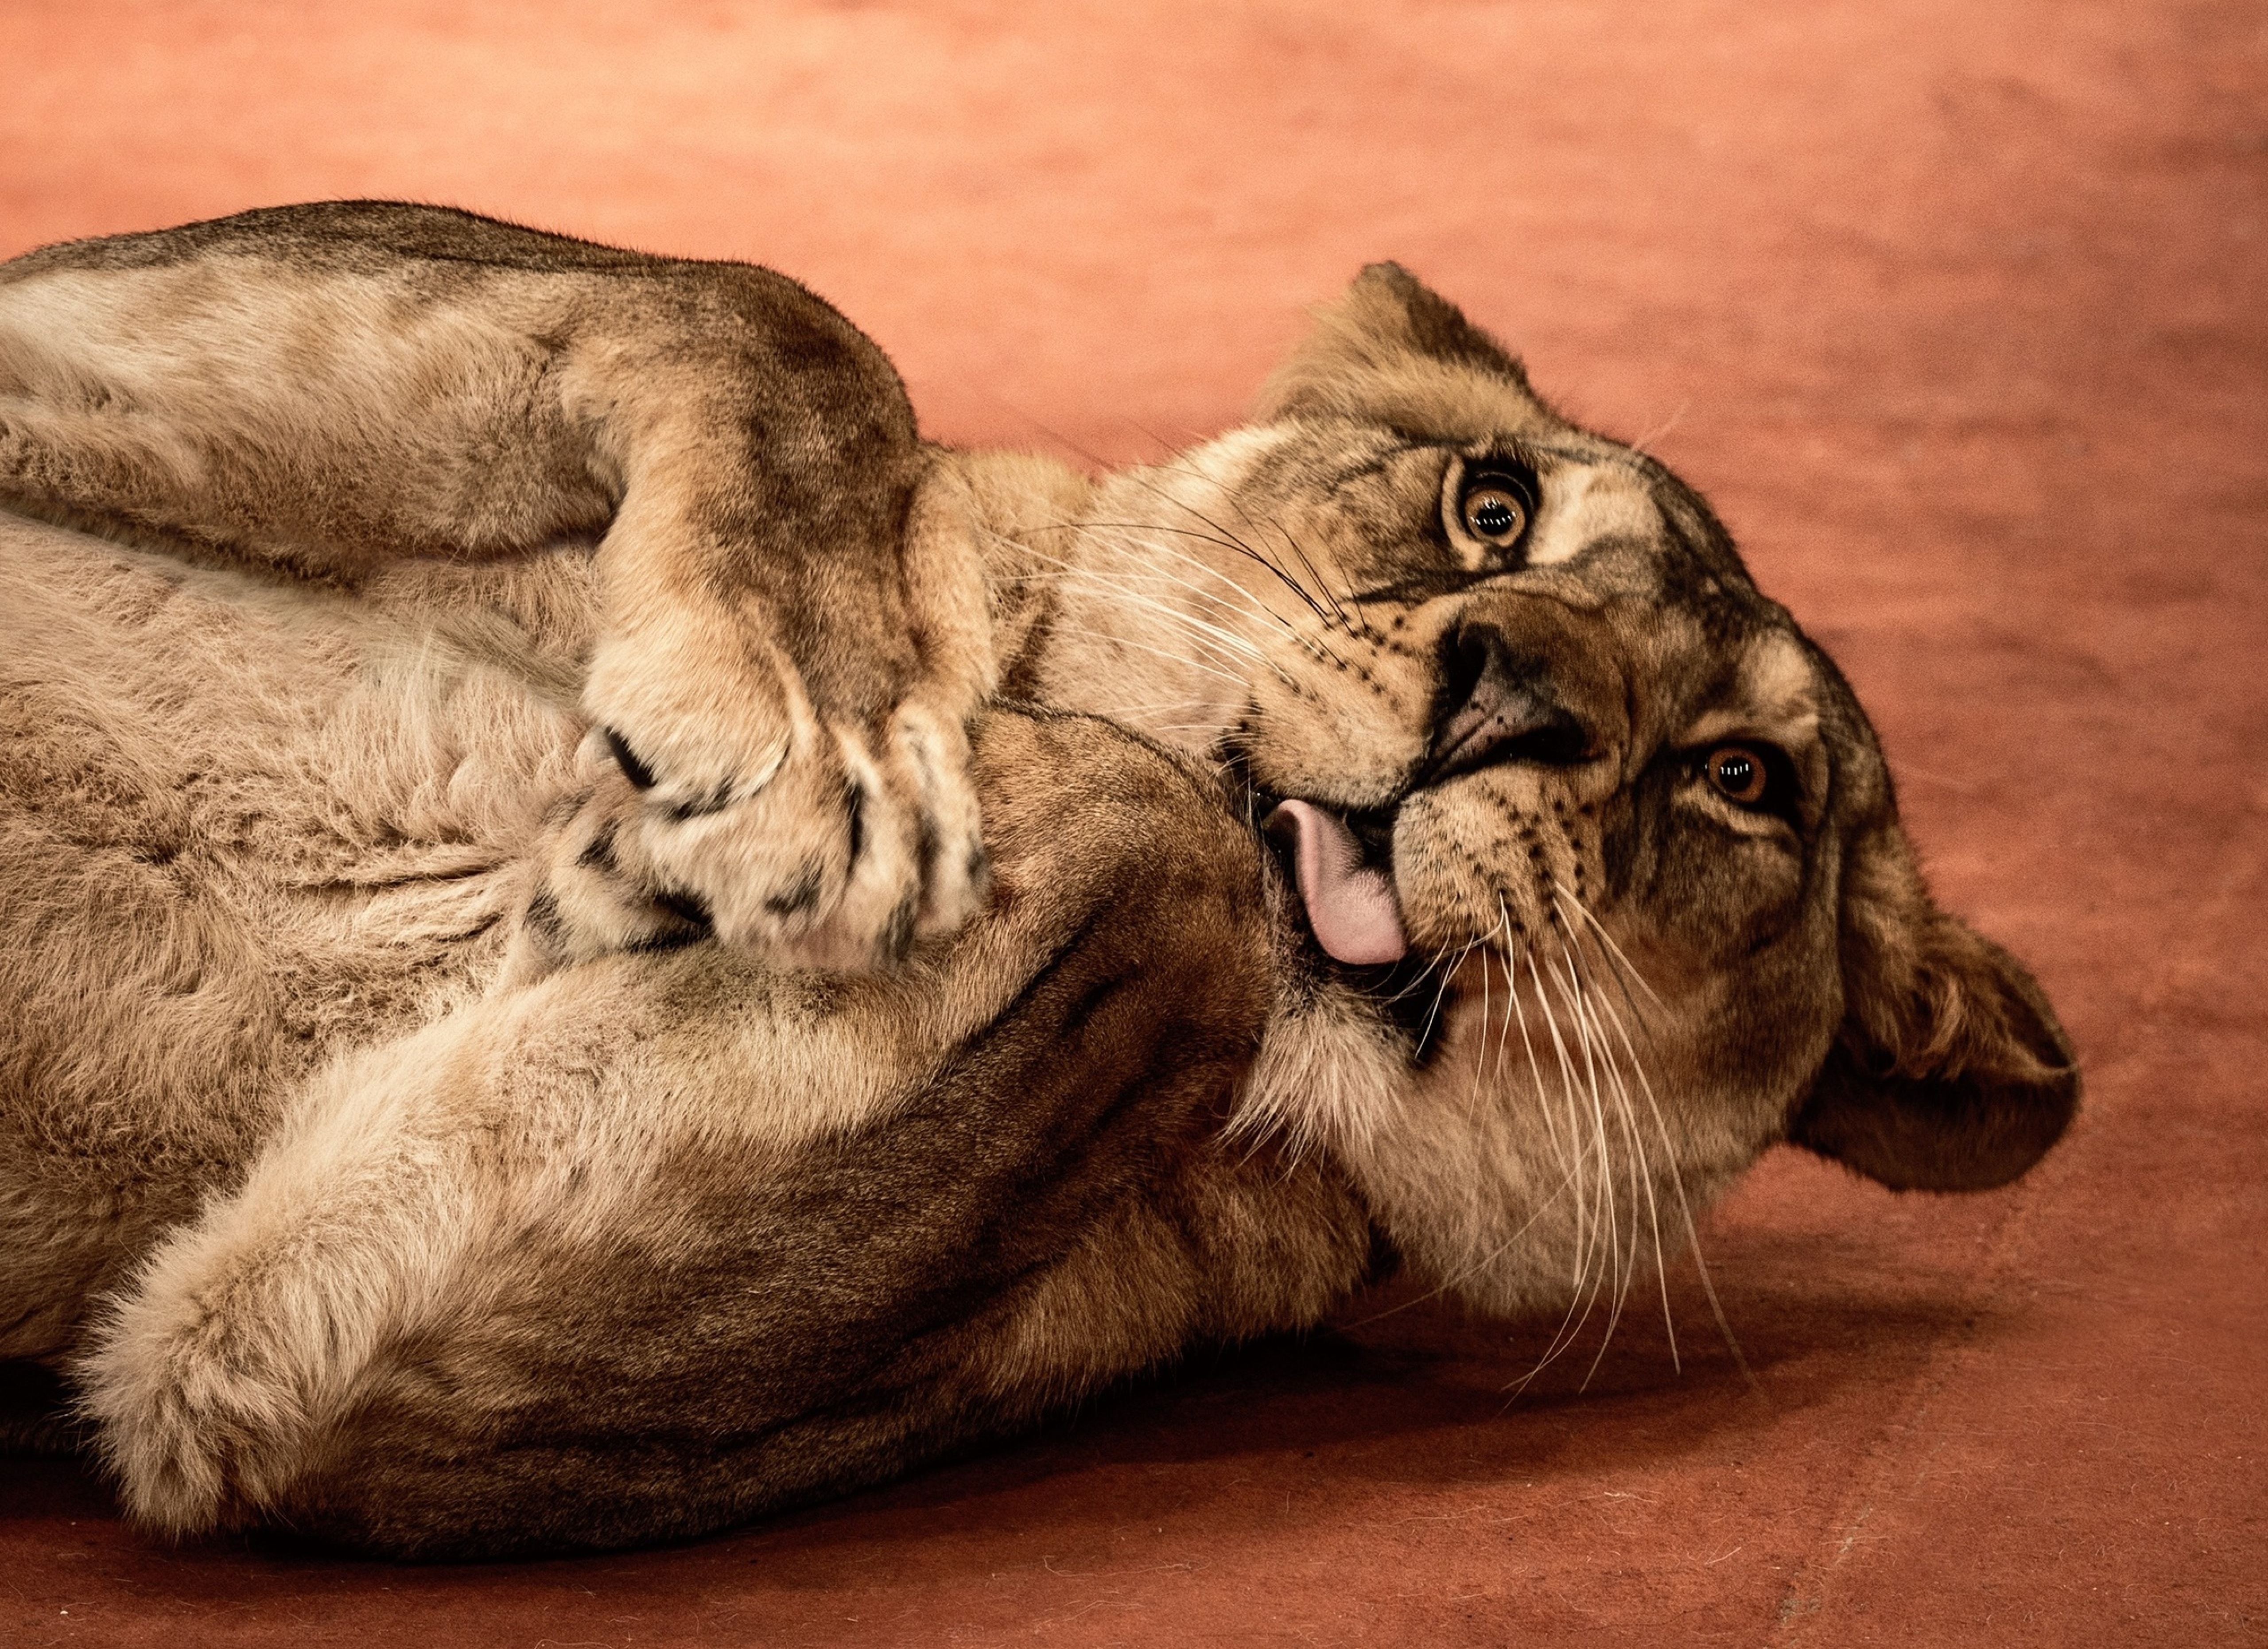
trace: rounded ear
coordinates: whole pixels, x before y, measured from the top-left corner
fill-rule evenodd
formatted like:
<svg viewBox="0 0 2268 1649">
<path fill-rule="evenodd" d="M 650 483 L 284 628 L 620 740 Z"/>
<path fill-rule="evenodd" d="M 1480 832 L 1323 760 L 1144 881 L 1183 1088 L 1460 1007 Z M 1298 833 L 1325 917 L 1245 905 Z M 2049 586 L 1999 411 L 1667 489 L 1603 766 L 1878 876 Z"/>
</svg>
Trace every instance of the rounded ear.
<svg viewBox="0 0 2268 1649">
<path fill-rule="evenodd" d="M 1314 329 L 1263 388 L 1256 416 L 1263 422 L 1301 411 L 1345 416 L 1371 411 L 1371 400 L 1381 391 L 1396 399 L 1438 376 L 1479 377 L 1532 401 L 1521 364 L 1451 303 L 1432 291 L 1396 262 L 1367 265 L 1339 299 L 1315 311 Z"/>
<path fill-rule="evenodd" d="M 1844 1027 L 1814 1087 L 1792 1115 L 1789 1138 L 1896 1189 L 1977 1190 L 2004 1185 L 2027 1171 L 2062 1136 L 2076 1112 L 2081 1086 L 2073 1051 L 2038 984 L 2014 957 L 1932 904 L 1895 824 L 1881 828 L 1854 853 L 1846 887 L 1842 946 L 1846 1007 Z"/>
</svg>

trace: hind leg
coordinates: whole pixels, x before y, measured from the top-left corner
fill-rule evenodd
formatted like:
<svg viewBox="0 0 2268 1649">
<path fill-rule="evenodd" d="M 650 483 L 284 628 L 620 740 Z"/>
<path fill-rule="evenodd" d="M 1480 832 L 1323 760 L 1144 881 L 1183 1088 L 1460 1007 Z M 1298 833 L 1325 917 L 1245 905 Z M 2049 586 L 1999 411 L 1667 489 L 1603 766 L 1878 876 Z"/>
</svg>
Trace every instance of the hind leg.
<svg viewBox="0 0 2268 1649">
<path fill-rule="evenodd" d="M 468 1026 L 449 1020 L 317 1078 L 293 1127 L 261 1156 L 242 1189 L 159 1245 L 94 1336 L 94 1349 L 75 1369 L 82 1404 L 134 1517 L 169 1534 L 191 1535 L 254 1520 L 309 1469 L 327 1423 L 353 1401 L 357 1380 L 376 1346 L 415 1320 L 454 1275 L 459 1262 L 496 1207 L 478 1135 L 452 1137 L 441 1109 L 415 1101 L 464 1076 Z"/>
</svg>

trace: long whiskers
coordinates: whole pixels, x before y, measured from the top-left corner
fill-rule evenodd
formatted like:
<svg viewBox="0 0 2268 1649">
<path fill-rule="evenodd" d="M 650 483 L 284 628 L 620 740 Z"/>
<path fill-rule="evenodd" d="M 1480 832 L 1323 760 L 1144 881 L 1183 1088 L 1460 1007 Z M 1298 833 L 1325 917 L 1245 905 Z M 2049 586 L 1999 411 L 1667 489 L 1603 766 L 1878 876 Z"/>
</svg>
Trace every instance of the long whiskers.
<svg viewBox="0 0 2268 1649">
<path fill-rule="evenodd" d="M 1135 563 L 1142 571 L 1168 578 L 1205 600 L 1299 633 L 1287 619 L 1257 600 L 1248 588 L 1204 561 L 1169 544 L 1145 543 L 1145 548 L 1178 561 L 1210 577 L 1222 585 L 1227 595 L 1175 575 L 1163 573 L 1152 563 Z M 1154 533 L 1196 538 L 1206 542 L 1221 542 L 1214 534 L 1155 523 L 1087 520 L 1053 523 L 1031 530 L 1042 532 L 1084 533 L 1091 531 L 1145 535 Z M 1077 573 L 1101 575 L 1094 566 L 1026 548 L 1027 554 Z M 1241 598 L 1241 602 L 1229 600 L 1229 594 Z"/>
<path fill-rule="evenodd" d="M 1604 1183 L 1609 1189 L 1604 1209 L 1611 1247 L 1609 1270 L 1601 1276 L 1602 1286 L 1610 1280 L 1613 1287 L 1599 1348 L 1584 1378 L 1581 1388 L 1587 1388 L 1618 1326 L 1637 1265 L 1635 1218 L 1638 1202 L 1638 1186 L 1644 1167 L 1643 1151 L 1625 1130 L 1626 1142 L 1634 1146 L 1625 1162 L 1625 1177 L 1630 1182 L 1631 1247 L 1627 1254 L 1624 1248 L 1623 1219 L 1612 1199 L 1612 1147 L 1607 1104 L 1608 1091 L 1601 1078 L 1606 1064 L 1587 1007 L 1580 978 L 1564 943 L 1551 963 L 1551 978 L 1570 1018 L 1582 1057 L 1584 1085 L 1580 1092 L 1588 1098 L 1591 1123 Z"/>
<path fill-rule="evenodd" d="M 1405 1301 L 1356 1321 L 1349 1328 L 1360 1328 L 1443 1296 L 1486 1270 L 1512 1248 L 1550 1211 L 1561 1196 L 1578 1185 L 1577 1174 L 1570 1168 L 1550 1194 L 1540 1199 L 1521 1225 L 1490 1248 L 1444 1277 L 1433 1287 Z M 1515 1008 L 1517 991 L 1516 959 L 1509 916 L 1500 899 L 1498 927 L 1476 942 L 1498 951 L 1505 960 L 1507 990 L 1506 1024 L 1508 1031 Z M 1460 955 L 1461 963 L 1475 946 L 1469 946 Z M 1530 1069 L 1535 1070 L 1532 1044 L 1529 1049 Z M 1537 1089 L 1543 1091 L 1540 1069 L 1536 1073 Z M 1498 1052 L 1500 1075 L 1503 1047 L 1500 1040 Z M 1484 1032 L 1488 1018 L 1484 1008 L 1483 1024 Z"/>
<path fill-rule="evenodd" d="M 1581 931 L 1563 920 L 1559 924 L 1569 942 L 1566 952 L 1571 975 L 1575 981 L 1579 1003 L 1596 1034 L 1620 1120 L 1633 1156 L 1633 1178 L 1642 1189 L 1652 1238 L 1665 1327 L 1675 1371 L 1683 1372 L 1668 1289 L 1666 1263 L 1653 1175 L 1647 1162 L 1643 1134 L 1638 1125 L 1629 1088 L 1599 1018 L 1601 1008 L 1611 1010 L 1612 1004 L 1594 989 L 1587 989 L 1587 961 Z M 1675 1152 L 1664 1134 L 1664 1148 L 1674 1179 L 1678 1179 Z M 1634 1048 L 1628 1050 L 1634 1064 L 1638 1062 Z"/>
<path fill-rule="evenodd" d="M 1458 969 L 1482 941 L 1479 938 L 1468 942 L 1457 954 L 1456 960 L 1444 967 L 1431 1007 L 1418 1037 L 1418 1047 L 1425 1047 L 1440 1013 L 1444 999 Z"/>
<path fill-rule="evenodd" d="M 1225 682 L 1237 689 L 1237 696 L 1242 696 L 1248 685 L 1245 678 L 1219 664 L 1191 658 L 1167 648 L 1111 633 L 1090 629 L 1081 626 L 1058 625 L 1057 633 L 1095 641 L 1108 645 L 1122 646 L 1175 662 Z"/>
<path fill-rule="evenodd" d="M 1351 635 L 1358 630 L 1342 602 L 1298 540 L 1272 514 L 1266 521 L 1306 570 L 1314 584 L 1304 585 L 1272 557 L 1187 500 L 1160 487 L 1136 472 L 1126 476 L 1210 527 L 1226 545 L 1253 559 L 1294 590 L 1326 623 L 1333 623 Z M 1181 459 L 1157 464 L 1151 467 L 1178 473 L 1214 489 L 1248 525 L 1257 530 L 1260 525 L 1227 483 Z M 1329 607 L 1327 614 L 1315 599 L 1319 596 Z"/>
<path fill-rule="evenodd" d="M 1576 1200 L 1571 1299 L 1562 1321 L 1533 1368 L 1509 1389 L 1513 1398 L 1572 1343 L 1587 1322 L 1609 1270 L 1618 1268 L 1619 1233 L 1603 1134 L 1595 1137 L 1601 1148 L 1596 1199 L 1580 1191 Z M 1532 945 L 1523 951 L 1537 1002 L 1560 1073 L 1560 1094 L 1565 1104 L 1571 1144 L 1578 1164 L 1587 1162 L 1594 1140 L 1586 1137 L 1573 1064 Z M 1539 1075 L 1538 1103 L 1551 1103 Z"/>
<path fill-rule="evenodd" d="M 1566 1218 L 1570 1291 L 1565 1309 L 1535 1364 L 1506 1388 L 1510 1402 L 1587 1336 L 1588 1323 L 1603 1309 L 1604 1327 L 1578 1388 L 1587 1388 L 1602 1367 L 1651 1244 L 1659 1302 L 1674 1368 L 1683 1373 L 1683 1355 L 1668 1278 L 1666 1224 L 1682 1227 L 1717 1327 L 1745 1381 L 1756 1386 L 1704 1258 L 1686 1178 L 1639 1039 L 1652 1040 L 1652 1012 L 1667 1006 L 1602 924 L 1571 891 L 1558 887 L 1550 912 L 1550 945 L 1521 944 L 1504 898 L 1491 931 L 1427 965 L 1442 972 L 1426 1020 L 1427 1034 L 1441 1012 L 1450 984 L 1476 947 L 1500 954 L 1506 975 L 1500 1008 L 1492 959 L 1477 989 L 1480 1032 L 1470 1078 L 1476 1103 L 1492 1071 L 1501 1079 L 1507 1058 L 1526 1063 L 1527 1086 L 1557 1177 L 1536 1185 L 1533 1202 L 1516 1228 L 1467 1255 L 1425 1292 L 1349 1325 L 1359 1327 L 1439 1298 L 1488 1270 L 1547 1218 Z M 1675 1197 L 1674 1211 L 1655 1182 L 1666 1173 Z"/>
<path fill-rule="evenodd" d="M 1618 973 L 1638 986 L 1658 1006 L 1666 1006 L 1659 996 L 1631 961 L 1624 952 L 1578 896 L 1554 877 L 1552 886 L 1556 899 L 1562 901 L 1580 917 L 1617 965 Z"/>
<path fill-rule="evenodd" d="M 1033 530 L 1065 533 L 1106 532 L 1139 538 L 1145 549 L 1194 567 L 1244 599 L 1241 604 L 1163 570 L 1153 561 L 1131 562 L 1145 572 L 1170 579 L 1227 611 L 1247 614 L 1282 628 L 1303 651 L 1344 667 L 1344 662 L 1322 635 L 1304 631 L 1258 599 L 1249 588 L 1204 561 L 1160 541 L 1156 534 L 1189 538 L 1218 545 L 1260 563 L 1288 587 L 1314 615 L 1326 631 L 1334 627 L 1344 628 L 1289 572 L 1244 542 L 1207 532 L 1153 522 L 1089 520 L 1056 523 Z M 1078 576 L 1101 580 L 1105 576 L 1093 566 L 1042 556 Z"/>
<path fill-rule="evenodd" d="M 1189 613 L 1133 586 L 1084 571 L 1055 575 L 1067 586 L 1109 592 L 1121 611 L 1138 611 L 1172 632 L 1184 636 L 1201 656 L 1225 666 L 1256 668 L 1275 675 L 1289 683 L 1292 679 L 1281 665 L 1248 637 Z M 1080 626 L 1079 634 L 1125 639 L 1120 630 L 1101 631 Z M 1071 628 L 1058 618 L 1057 624 L 1064 634 L 1071 633 Z"/>
<path fill-rule="evenodd" d="M 1695 1214 L 1686 1190 L 1683 1174 L 1677 1170 L 1675 1147 L 1653 1087 L 1628 1030 L 1610 1002 L 1602 999 L 1607 1019 L 1631 1061 L 1632 1071 L 1672 1168 L 1671 1182 L 1677 1196 L 1680 1216 L 1705 1297 L 1730 1355 L 1751 1390 L 1761 1388 L 1732 1329 L 1703 1253 Z M 1562 888 L 1561 894 L 1590 921 L 1593 928 L 1609 946 L 1614 943 L 1573 895 Z M 1645 982 L 1631 968 L 1631 976 L 1643 987 Z M 1616 955 L 1621 957 L 1619 947 L 1614 947 Z"/>
<path fill-rule="evenodd" d="M 1211 541 L 1253 561 L 1293 592 L 1322 621 L 1345 625 L 1344 612 L 1304 555 L 1300 557 L 1318 583 L 1312 591 L 1272 557 L 1233 532 L 1197 506 L 1136 472 L 1127 472 L 1123 477 L 1203 523 L 1215 536 Z M 1190 470 L 1226 496 L 1233 497 L 1219 479 Z M 1322 603 L 1330 602 L 1329 611 Z"/>
</svg>

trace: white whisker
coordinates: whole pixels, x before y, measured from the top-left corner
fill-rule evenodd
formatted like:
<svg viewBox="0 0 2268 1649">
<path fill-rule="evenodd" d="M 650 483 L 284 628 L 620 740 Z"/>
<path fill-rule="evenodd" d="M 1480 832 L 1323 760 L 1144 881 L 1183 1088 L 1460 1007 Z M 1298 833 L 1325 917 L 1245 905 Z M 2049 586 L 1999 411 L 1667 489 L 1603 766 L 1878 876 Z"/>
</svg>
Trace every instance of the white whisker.
<svg viewBox="0 0 2268 1649">
<path fill-rule="evenodd" d="M 1469 942 L 1458 953 L 1456 961 L 1447 966 L 1444 969 L 1431 1007 L 1417 1040 L 1419 1049 L 1425 1047 L 1440 1012 L 1446 994 L 1458 968 L 1479 942 L 1476 940 Z"/>
<path fill-rule="evenodd" d="M 1601 993 L 1583 990 L 1583 1008 L 1595 1031 L 1623 1129 L 1633 1155 L 1633 1180 L 1642 1189 L 1653 1248 L 1665 1325 L 1675 1370 L 1683 1371 L 1667 1284 L 1666 1263 L 1653 1176 L 1627 1084 L 1599 1017 L 1601 1008 L 1611 1012 L 1613 1006 Z M 1580 983 L 1584 960 L 1580 931 L 1563 923 L 1562 930 L 1570 941 L 1567 956 Z M 1670 1167 L 1675 1171 L 1675 1152 L 1669 1152 Z M 1635 1065 L 1637 1058 L 1634 1049 L 1630 1055 Z"/>
<path fill-rule="evenodd" d="M 1210 622 L 1166 604 L 1156 594 L 1125 578 L 1094 566 L 1077 564 L 1054 557 L 1040 557 L 1056 563 L 1056 571 L 1026 574 L 1026 582 L 1052 581 L 1060 588 L 1101 590 L 1116 597 L 1216 630 L 1226 640 L 1256 657 L 1265 657 L 1263 651 L 1248 637 L 1211 625 Z M 1281 616 L 1261 608 L 1256 614 L 1177 576 L 1152 568 L 1141 568 L 1139 573 L 1183 588 L 1197 600 L 1210 603 L 1224 615 L 1247 618 L 1259 616 L 1292 629 Z"/>
<path fill-rule="evenodd" d="M 1646 453 L 1651 445 L 1665 437 L 1678 425 L 1691 406 L 1691 400 L 1688 398 L 1681 402 L 1668 418 L 1630 445 L 1630 450 L 1635 453 Z"/>
<path fill-rule="evenodd" d="M 1608 1249 L 1589 1221 L 1593 1199 L 1584 1194 L 1580 1177 L 1574 1207 L 1577 1215 L 1570 1303 L 1560 1324 L 1529 1372 L 1509 1388 L 1515 1397 L 1572 1343 L 1587 1322 L 1606 1275 L 1602 1268 L 1594 1279 L 1594 1258 L 1605 1259 Z M 1578 1167 L 1587 1167 L 1588 1147 L 1583 1136 L 1573 1067 L 1531 945 L 1526 951 L 1531 979 L 1561 1072 L 1561 1091 L 1567 1108 L 1571 1139 Z M 1607 1223 L 1613 1221 L 1611 1179 L 1602 1157 L 1599 1177 L 1600 1202 Z"/>
<path fill-rule="evenodd" d="M 1585 1076 L 1602 1178 L 1609 1188 L 1608 1214 L 1612 1247 L 1611 1276 L 1615 1288 L 1599 1348 L 1581 1385 L 1586 1389 L 1603 1358 L 1623 1311 L 1636 1271 L 1635 1218 L 1638 1199 L 1634 1185 L 1631 1198 L 1631 1250 L 1626 1255 L 1623 1244 L 1623 1219 L 1611 1200 L 1612 1151 L 1604 1094 L 1600 1080 L 1595 1034 L 1587 1013 L 1581 983 L 1564 947 L 1551 971 L 1581 1044 Z M 1634 1160 L 1626 1166 L 1634 1181 L 1638 1165 Z"/>
<path fill-rule="evenodd" d="M 1217 664 L 1211 664 L 1173 651 L 1110 633 L 1090 630 L 1081 627 L 1058 625 L 1055 632 L 1112 645 L 1130 648 L 1181 664 L 1234 685 L 1241 695 L 1248 686 L 1245 677 Z"/>
<path fill-rule="evenodd" d="M 1620 966 L 1627 970 L 1629 977 L 1659 1006 L 1666 1005 L 1604 927 L 1573 893 L 1554 878 L 1552 883 L 1556 894 L 1565 901 L 1587 924 Z"/>
<path fill-rule="evenodd" d="M 1191 504 L 1133 471 L 1124 478 L 1146 489 L 1167 503 L 1194 517 L 1219 536 L 1212 541 L 1251 559 L 1289 587 L 1320 618 L 1329 621 L 1330 615 L 1310 591 L 1273 559 L 1233 533 Z M 1234 500 L 1227 488 L 1214 477 L 1200 475 L 1200 478 Z M 1191 536 L 1204 536 L 1192 532 Z"/>
<path fill-rule="evenodd" d="M 1152 543 L 1145 547 L 1157 552 L 1172 556 L 1189 566 L 1212 578 L 1244 599 L 1256 616 L 1263 616 L 1297 635 L 1302 634 L 1291 620 L 1270 607 L 1250 588 L 1210 563 L 1169 543 Z M 1205 534 L 1191 534 L 1183 529 L 1163 529 L 1177 535 L 1206 538 Z M 1126 530 L 1137 531 L 1140 529 L 1134 524 L 1126 524 Z M 1190 584 L 1192 590 L 1199 587 Z"/>
<path fill-rule="evenodd" d="M 1222 665 L 1254 664 L 1288 681 L 1292 679 L 1280 665 L 1251 640 L 1159 600 L 1155 595 L 1085 572 L 1058 575 L 1069 588 L 1107 591 L 1121 611 L 1131 608 L 1189 634 L 1196 645 Z"/>
<path fill-rule="evenodd" d="M 1651 1081 L 1626 1028 L 1608 1003 L 1608 1019 L 1629 1054 L 1644 1097 L 1672 1167 L 1671 1183 L 1677 1196 L 1681 1218 L 1705 1295 L 1727 1349 L 1750 1388 L 1761 1388 L 1739 1345 L 1707 1268 L 1697 1232 L 1697 1223 L 1685 1188 L 1683 1172 L 1677 1167 L 1675 1149 Z"/>
</svg>

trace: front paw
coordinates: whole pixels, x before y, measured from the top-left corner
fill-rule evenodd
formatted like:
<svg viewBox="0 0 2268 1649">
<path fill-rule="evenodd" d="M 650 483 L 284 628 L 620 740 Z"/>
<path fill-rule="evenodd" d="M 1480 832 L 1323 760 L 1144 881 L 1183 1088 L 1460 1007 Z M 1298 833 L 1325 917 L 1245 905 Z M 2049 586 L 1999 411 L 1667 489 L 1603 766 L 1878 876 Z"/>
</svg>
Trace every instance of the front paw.
<svg viewBox="0 0 2268 1649">
<path fill-rule="evenodd" d="M 582 753 L 585 770 L 580 797 L 563 809 L 534 858 L 533 880 L 496 983 L 506 990 L 545 977 L 558 968 L 611 953 L 670 949 L 711 937 L 713 930 L 706 904 L 690 892 L 666 886 L 646 852 L 643 792 L 652 788 L 651 778 L 629 777 L 602 732 L 594 731 Z"/>
<path fill-rule="evenodd" d="M 704 927 L 725 943 L 757 947 L 793 966 L 858 969 L 895 961 L 917 937 L 954 930 L 982 904 L 990 883 L 965 725 L 971 705 L 932 703 L 935 694 L 909 696 L 876 732 L 814 710 L 791 669 L 768 680 L 732 680 L 747 673 L 681 660 L 659 681 L 652 663 L 601 652 L 585 697 L 622 784 L 598 792 L 573 850 L 580 877 L 569 875 L 554 853 L 554 909 L 569 931 L 568 953 L 668 941 Z"/>
</svg>

